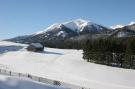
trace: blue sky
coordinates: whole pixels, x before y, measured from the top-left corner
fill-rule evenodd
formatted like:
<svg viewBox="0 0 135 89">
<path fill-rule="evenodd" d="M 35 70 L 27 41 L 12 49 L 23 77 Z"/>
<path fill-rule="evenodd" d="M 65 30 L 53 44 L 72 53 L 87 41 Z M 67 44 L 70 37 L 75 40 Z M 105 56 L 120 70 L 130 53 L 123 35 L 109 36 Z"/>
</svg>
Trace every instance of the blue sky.
<svg viewBox="0 0 135 89">
<path fill-rule="evenodd" d="M 89 20 L 99 24 L 104 25 L 109 27 L 113 25 L 122 24 L 127 24 L 132 21 L 135 21 L 135 0 L 0 0 L 0 39 L 2 39 L 14 37 L 20 35 L 31 34 L 44 29 L 50 25 L 54 23 L 59 23 L 63 22 L 80 18 L 87 20 Z"/>
</svg>

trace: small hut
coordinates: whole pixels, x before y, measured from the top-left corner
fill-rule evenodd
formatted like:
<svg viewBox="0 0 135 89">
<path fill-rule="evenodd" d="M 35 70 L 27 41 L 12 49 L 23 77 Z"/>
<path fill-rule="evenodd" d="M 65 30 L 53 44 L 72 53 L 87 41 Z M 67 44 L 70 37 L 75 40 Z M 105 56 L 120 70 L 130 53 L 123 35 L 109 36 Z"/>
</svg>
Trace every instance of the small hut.
<svg viewBox="0 0 135 89">
<path fill-rule="evenodd" d="M 39 51 L 43 51 L 44 49 L 44 45 L 43 45 L 40 43 L 31 43 L 27 48 L 28 51 L 39 52 Z"/>
</svg>

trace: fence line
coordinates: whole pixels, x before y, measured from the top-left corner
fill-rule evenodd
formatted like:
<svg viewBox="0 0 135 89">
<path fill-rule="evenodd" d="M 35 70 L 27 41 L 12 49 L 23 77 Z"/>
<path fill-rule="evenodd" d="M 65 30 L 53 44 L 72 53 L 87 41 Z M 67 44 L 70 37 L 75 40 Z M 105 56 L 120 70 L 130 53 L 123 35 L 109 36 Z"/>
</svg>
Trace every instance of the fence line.
<svg viewBox="0 0 135 89">
<path fill-rule="evenodd" d="M 79 86 L 67 83 L 55 80 L 53 80 L 41 77 L 36 76 L 29 74 L 20 73 L 7 70 L 3 69 L 0 69 L 0 74 L 5 75 L 11 76 L 22 77 L 28 78 L 33 80 L 36 81 L 47 84 L 52 85 L 64 87 L 64 86 L 69 88 L 72 89 L 91 89 L 89 88 L 81 87 Z"/>
</svg>

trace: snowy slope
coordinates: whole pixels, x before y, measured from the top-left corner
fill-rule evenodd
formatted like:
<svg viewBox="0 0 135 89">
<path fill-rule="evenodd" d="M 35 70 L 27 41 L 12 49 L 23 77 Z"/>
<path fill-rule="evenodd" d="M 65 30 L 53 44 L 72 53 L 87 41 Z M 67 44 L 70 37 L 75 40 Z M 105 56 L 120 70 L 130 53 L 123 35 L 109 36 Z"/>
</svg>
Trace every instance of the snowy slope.
<svg viewBox="0 0 135 89">
<path fill-rule="evenodd" d="M 96 24 L 92 22 L 81 19 L 77 19 L 77 20 L 66 22 L 64 24 L 65 26 L 73 30 L 78 32 L 82 32 L 84 28 L 84 27 L 88 26 L 89 27 L 93 26 L 94 27 L 98 30 L 102 30 L 103 28 L 99 25 Z"/>
<path fill-rule="evenodd" d="M 135 22 L 130 22 L 129 24 L 125 25 L 117 25 L 111 28 L 113 28 L 114 29 L 111 35 L 114 37 L 130 37 L 135 36 Z"/>
<path fill-rule="evenodd" d="M 64 24 L 65 26 L 73 30 L 74 31 L 80 32 L 84 25 L 85 26 L 86 26 L 88 22 L 88 21 L 81 19 L 77 19 L 77 20 L 66 22 Z"/>
<path fill-rule="evenodd" d="M 65 89 L 67 88 L 63 88 L 49 85 L 44 84 L 30 80 L 31 79 L 23 78 L 10 77 L 8 76 L 0 75 L 0 89 Z"/>
<path fill-rule="evenodd" d="M 135 24 L 135 21 L 131 21 L 130 23 L 126 25 L 120 24 L 113 26 L 109 27 L 113 29 L 122 28 L 126 26 L 130 26 Z"/>
<path fill-rule="evenodd" d="M 81 86 L 87 87 L 91 89 L 135 89 L 135 79 L 134 74 L 135 76 L 135 70 L 126 69 L 110 67 L 102 65 L 85 62 L 82 58 L 82 50 L 75 50 L 61 49 L 45 48 L 45 51 L 41 53 L 29 52 L 25 50 L 21 50 L 12 52 L 8 52 L 4 54 L 0 55 L 0 67 L 10 70 L 23 73 L 28 73 L 34 75 L 57 80 Z M 0 42 L 1 45 L 4 42 Z"/>
<path fill-rule="evenodd" d="M 111 26 L 112 29 L 123 28 L 125 26 L 123 25 L 120 24 L 120 25 Z"/>
</svg>

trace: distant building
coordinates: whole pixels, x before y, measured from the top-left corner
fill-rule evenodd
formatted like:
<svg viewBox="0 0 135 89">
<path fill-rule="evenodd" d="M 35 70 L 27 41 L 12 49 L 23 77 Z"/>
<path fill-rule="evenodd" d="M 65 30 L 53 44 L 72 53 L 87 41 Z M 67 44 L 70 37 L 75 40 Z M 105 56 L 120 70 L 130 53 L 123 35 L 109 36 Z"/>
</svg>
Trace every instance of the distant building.
<svg viewBox="0 0 135 89">
<path fill-rule="evenodd" d="M 43 51 L 44 49 L 44 45 L 43 45 L 40 43 L 31 43 L 27 48 L 28 51 L 38 52 L 39 51 Z"/>
</svg>

